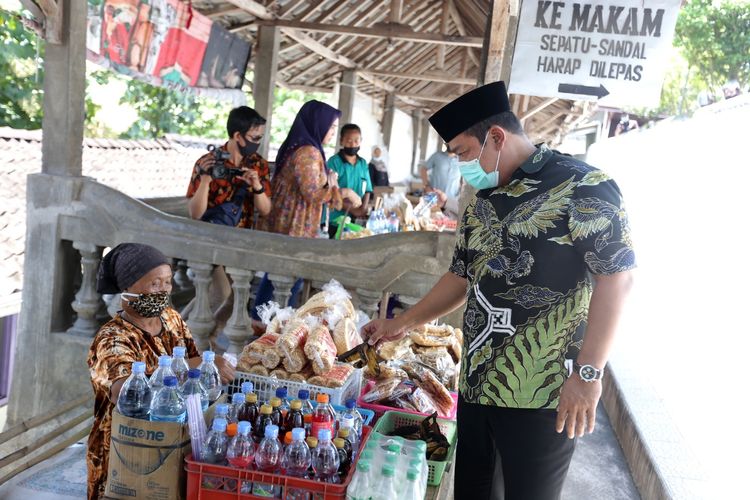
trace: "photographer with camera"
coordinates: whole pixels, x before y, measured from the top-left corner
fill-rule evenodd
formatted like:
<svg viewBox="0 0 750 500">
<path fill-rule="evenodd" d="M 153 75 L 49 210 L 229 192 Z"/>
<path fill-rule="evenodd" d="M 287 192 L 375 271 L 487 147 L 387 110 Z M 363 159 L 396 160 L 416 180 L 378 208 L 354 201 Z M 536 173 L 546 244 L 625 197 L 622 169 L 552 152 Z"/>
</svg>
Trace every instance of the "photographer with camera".
<svg viewBox="0 0 750 500">
<path fill-rule="evenodd" d="M 271 191 L 269 170 L 267 161 L 258 154 L 257 150 L 265 131 L 266 120 L 253 109 L 246 106 L 231 109 L 227 122 L 228 141 L 221 147 L 209 146 L 209 152 L 200 158 L 195 164 L 187 194 L 189 201 L 189 211 L 191 218 L 213 223 L 251 229 L 254 228 L 254 211 L 257 207 L 260 216 L 266 216 L 271 210 L 270 195 Z"/>
</svg>

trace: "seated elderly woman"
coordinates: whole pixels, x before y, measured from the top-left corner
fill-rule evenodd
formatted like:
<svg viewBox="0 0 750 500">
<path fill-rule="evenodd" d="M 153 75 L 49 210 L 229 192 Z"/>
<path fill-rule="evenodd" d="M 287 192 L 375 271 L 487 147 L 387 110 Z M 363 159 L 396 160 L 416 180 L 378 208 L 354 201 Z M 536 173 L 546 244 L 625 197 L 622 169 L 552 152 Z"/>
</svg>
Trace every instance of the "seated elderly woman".
<svg viewBox="0 0 750 500">
<path fill-rule="evenodd" d="M 88 499 L 103 498 L 106 484 L 110 444 L 112 415 L 121 387 L 130 374 L 132 363 L 138 361 L 146 363 L 146 374 L 150 376 L 157 367 L 160 355 L 172 355 L 175 347 L 185 347 L 189 368 L 198 367 L 202 360 L 187 326 L 176 310 L 170 307 L 170 294 L 172 287 L 172 270 L 168 259 L 157 249 L 147 245 L 125 242 L 115 247 L 103 258 L 97 277 L 97 292 L 107 294 L 121 293 L 122 309 L 115 317 L 100 328 L 92 343 L 88 357 L 91 379 L 95 394 L 94 420 L 88 443 L 87 461 L 88 477 Z M 223 358 L 215 359 L 223 384 L 234 378 L 234 370 Z"/>
</svg>

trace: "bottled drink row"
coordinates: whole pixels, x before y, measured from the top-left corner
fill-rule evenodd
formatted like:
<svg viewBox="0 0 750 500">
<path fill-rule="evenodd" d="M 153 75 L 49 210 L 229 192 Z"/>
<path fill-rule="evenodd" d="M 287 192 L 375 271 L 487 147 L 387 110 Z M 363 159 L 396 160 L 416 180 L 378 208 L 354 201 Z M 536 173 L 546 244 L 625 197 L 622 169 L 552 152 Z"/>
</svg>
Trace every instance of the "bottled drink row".
<svg viewBox="0 0 750 500">
<path fill-rule="evenodd" d="M 185 422 L 187 413 L 185 398 L 193 393 L 199 395 L 203 411 L 221 395 L 222 389 L 218 370 L 214 362 L 216 353 L 206 350 L 202 356 L 202 362 L 198 369 L 189 369 L 185 356 L 186 352 L 185 347 L 174 347 L 173 356 L 159 356 L 158 367 L 148 379 L 145 374 L 145 362 L 133 362 L 131 374 L 121 388 L 117 403 L 117 409 L 123 416 L 154 421 Z"/>
<path fill-rule="evenodd" d="M 218 404 L 211 428 L 202 445 L 200 461 L 218 465 L 230 465 L 237 468 L 254 470 L 331 483 L 339 483 L 345 479 L 358 453 L 364 419 L 356 409 L 354 399 L 347 401 L 346 409 L 338 414 L 330 405 L 328 394 L 318 394 L 314 408 L 309 399 L 309 391 L 300 389 L 297 400 L 287 401 L 288 392 L 286 387 L 276 388 L 276 395 L 260 406 L 251 382 L 244 382 L 241 388 L 242 392 L 233 394 L 231 404 Z M 247 484 L 241 486 L 241 492 L 264 496 L 276 496 L 280 494 L 280 486 L 260 483 Z M 285 498 L 307 498 L 305 491 L 287 491 Z"/>
</svg>

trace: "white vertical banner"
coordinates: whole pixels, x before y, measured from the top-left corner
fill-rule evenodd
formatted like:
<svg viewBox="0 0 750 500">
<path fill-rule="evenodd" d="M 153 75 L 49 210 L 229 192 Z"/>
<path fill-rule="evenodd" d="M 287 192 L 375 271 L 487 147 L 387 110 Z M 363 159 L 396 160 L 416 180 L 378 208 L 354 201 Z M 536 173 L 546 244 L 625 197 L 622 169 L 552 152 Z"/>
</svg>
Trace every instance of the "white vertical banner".
<svg viewBox="0 0 750 500">
<path fill-rule="evenodd" d="M 658 104 L 681 0 L 606 0 L 583 2 L 543 1 L 525 0 L 522 5 L 512 67 L 509 92 L 518 94 L 573 99 L 599 99 L 602 105 L 654 106 Z"/>
</svg>

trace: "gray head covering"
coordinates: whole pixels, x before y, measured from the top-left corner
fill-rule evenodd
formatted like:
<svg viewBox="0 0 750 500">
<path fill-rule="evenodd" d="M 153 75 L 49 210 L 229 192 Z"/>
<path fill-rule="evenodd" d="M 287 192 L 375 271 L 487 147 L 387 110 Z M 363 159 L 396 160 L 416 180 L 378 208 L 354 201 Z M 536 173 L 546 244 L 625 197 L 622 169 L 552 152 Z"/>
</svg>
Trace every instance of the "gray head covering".
<svg viewBox="0 0 750 500">
<path fill-rule="evenodd" d="M 123 243 L 115 247 L 102 259 L 97 276 L 97 293 L 112 294 L 119 293 L 128 288 L 153 269 L 165 264 L 170 265 L 169 259 L 157 249 L 148 245 L 136 243 Z"/>
</svg>

